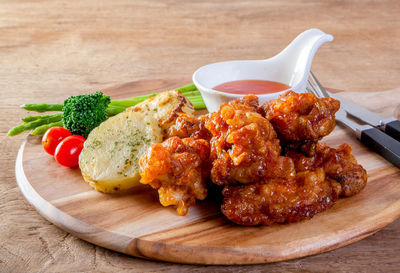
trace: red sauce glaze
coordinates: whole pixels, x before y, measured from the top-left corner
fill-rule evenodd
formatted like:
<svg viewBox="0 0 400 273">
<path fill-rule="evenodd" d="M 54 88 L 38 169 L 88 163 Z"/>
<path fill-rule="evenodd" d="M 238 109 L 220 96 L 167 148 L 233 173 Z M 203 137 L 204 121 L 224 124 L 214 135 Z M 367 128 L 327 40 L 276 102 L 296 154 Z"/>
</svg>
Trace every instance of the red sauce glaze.
<svg viewBox="0 0 400 273">
<path fill-rule="evenodd" d="M 240 80 L 238 81 L 233 81 L 224 83 L 217 86 L 213 88 L 215 90 L 228 93 L 237 94 L 263 94 L 279 92 L 285 90 L 292 88 L 285 84 L 279 82 L 262 80 Z"/>
</svg>

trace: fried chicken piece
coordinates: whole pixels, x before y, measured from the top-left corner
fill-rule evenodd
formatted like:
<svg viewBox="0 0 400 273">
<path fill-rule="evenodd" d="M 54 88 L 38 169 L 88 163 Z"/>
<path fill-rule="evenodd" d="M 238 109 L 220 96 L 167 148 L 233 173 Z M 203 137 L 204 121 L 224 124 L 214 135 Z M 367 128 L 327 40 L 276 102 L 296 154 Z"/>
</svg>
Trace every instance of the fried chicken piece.
<svg viewBox="0 0 400 273">
<path fill-rule="evenodd" d="M 247 112 L 256 113 L 258 109 L 258 97 L 252 95 L 248 95 L 243 97 L 236 100 L 231 101 L 227 104 L 221 105 L 219 111 L 214 113 L 210 113 L 205 120 L 205 126 L 207 130 L 211 133 L 212 137 L 210 141 L 211 147 L 211 156 L 212 160 L 214 160 L 225 151 L 229 149 L 232 146 L 226 142 L 227 135 L 229 134 L 230 126 L 224 118 L 223 113 L 229 114 L 228 111 L 233 112 L 236 108 L 236 110 L 240 110 L 242 114 Z M 225 108 L 225 110 L 221 109 Z"/>
<path fill-rule="evenodd" d="M 253 183 L 265 178 L 288 177 L 294 176 L 294 165 L 290 158 L 280 156 L 281 148 L 275 132 L 272 126 L 267 119 L 263 118 L 258 112 L 258 98 L 253 95 L 249 95 L 226 104 L 222 105 L 217 113 L 211 114 L 210 118 L 206 120 L 205 125 L 213 136 L 210 141 L 211 145 L 211 158 L 214 160 L 211 172 L 211 178 L 214 183 L 218 185 L 242 183 Z"/>
<path fill-rule="evenodd" d="M 148 184 L 153 188 L 158 190 L 160 203 L 164 206 L 177 205 L 177 211 L 179 215 L 186 215 L 190 206 L 194 204 L 196 199 L 201 200 L 205 199 L 207 195 L 207 189 L 205 180 L 209 172 L 209 154 L 210 148 L 208 142 L 200 139 L 198 140 L 191 138 L 180 139 L 179 137 L 172 137 L 161 143 L 154 144 L 140 157 L 140 172 L 141 178 L 140 182 L 143 184 Z"/>
<path fill-rule="evenodd" d="M 288 91 L 275 100 L 269 101 L 261 106 L 265 112 L 265 117 L 270 121 L 277 133 L 280 140 L 287 144 L 300 146 L 307 142 L 316 142 L 332 132 L 335 126 L 335 113 L 340 109 L 340 102 L 331 98 L 317 98 L 314 94 L 304 93 L 299 94 L 292 91 Z"/>
<path fill-rule="evenodd" d="M 211 134 L 205 127 L 205 121 L 207 118 L 206 114 L 197 118 L 189 116 L 184 113 L 179 115 L 175 122 L 172 126 L 168 128 L 166 138 L 170 137 L 175 136 L 182 138 L 186 138 L 190 137 L 196 139 L 200 139 L 211 140 Z"/>
<path fill-rule="evenodd" d="M 332 131 L 335 125 L 335 113 L 339 107 L 339 102 L 328 99 L 318 99 L 309 94 L 296 94 L 290 91 L 274 102 L 260 108 L 257 96 L 249 95 L 222 105 L 218 112 L 195 118 L 182 114 L 178 116 L 174 124 L 166 131 L 168 139 L 162 143 L 153 145 L 140 159 L 141 183 L 149 184 L 159 192 L 160 201 L 164 206 L 175 205 L 180 216 L 186 214 L 190 205 L 194 204 L 196 199 L 202 200 L 207 196 L 206 180 L 210 174 L 212 182 L 216 185 L 223 186 L 223 202 L 221 208 L 224 215 L 233 222 L 243 225 L 269 225 L 273 223 L 295 222 L 310 218 L 333 205 L 339 195 L 350 196 L 365 188 L 366 172 L 356 161 L 351 154 L 351 147 L 345 143 L 336 150 L 316 142 Z M 282 155 L 282 141 L 285 146 L 285 156 Z"/>
<path fill-rule="evenodd" d="M 269 225 L 273 223 L 278 223 L 295 222 L 311 218 L 317 213 L 327 209 L 332 206 L 338 197 L 340 186 L 336 181 L 325 179 L 325 173 L 321 168 L 314 171 L 298 172 L 295 178 L 283 179 L 268 179 L 261 182 L 237 186 L 231 185 L 227 185 L 223 190 L 224 199 L 221 209 L 224 215 L 230 220 L 241 225 Z"/>
<path fill-rule="evenodd" d="M 357 194 L 366 186 L 367 180 L 367 172 L 356 160 L 352 154 L 352 147 L 346 143 L 340 145 L 338 149 L 331 148 L 324 144 L 317 143 L 314 156 L 308 157 L 300 153 L 292 151 L 287 151 L 287 156 L 291 157 L 295 164 L 296 171 L 314 170 L 318 168 L 323 168 L 327 177 L 340 183 L 341 187 L 340 195 L 348 197 Z"/>
<path fill-rule="evenodd" d="M 250 95 L 223 105 L 217 113 L 213 113 L 204 125 L 212 133 L 211 144 L 211 154 L 214 159 L 211 177 L 213 182 L 224 187 L 223 192 L 224 200 L 221 208 L 224 215 L 233 222 L 243 225 L 268 225 L 276 223 L 294 222 L 310 218 L 316 214 L 332 206 L 340 194 L 345 192 L 340 179 L 334 179 L 333 171 L 324 165 L 316 165 L 312 168 L 296 170 L 292 158 L 281 155 L 281 145 L 274 128 L 268 120 L 260 115 L 257 98 Z M 301 143 L 300 148 L 309 154 L 320 152 L 317 148 L 316 141 L 332 131 L 335 125 L 334 114 L 339 106 L 335 101 L 319 99 L 287 92 L 288 101 L 279 100 L 279 107 L 288 112 L 281 116 L 288 122 L 288 127 L 281 126 L 275 127 L 284 130 L 288 129 L 289 140 L 285 138 L 286 144 Z M 297 111 L 292 116 L 288 111 Z M 344 171 L 335 169 L 338 174 Z M 325 169 L 331 176 L 326 176 Z"/>
</svg>

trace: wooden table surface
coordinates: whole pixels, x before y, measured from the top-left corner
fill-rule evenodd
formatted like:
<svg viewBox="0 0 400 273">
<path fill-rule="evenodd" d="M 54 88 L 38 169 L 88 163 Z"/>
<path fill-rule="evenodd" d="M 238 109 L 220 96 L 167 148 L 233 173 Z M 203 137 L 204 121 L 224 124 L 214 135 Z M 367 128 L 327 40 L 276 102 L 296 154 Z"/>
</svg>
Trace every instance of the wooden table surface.
<svg viewBox="0 0 400 273">
<path fill-rule="evenodd" d="M 257 272 L 262 271 L 285 272 L 291 271 L 312 272 L 398 272 L 400 265 L 400 220 L 396 221 L 374 235 L 344 248 L 311 257 L 272 264 L 241 266 L 207 266 L 183 265 L 138 259 L 107 250 L 85 242 L 61 230 L 41 217 L 22 196 L 16 184 L 14 170 L 16 153 L 25 135 L 6 137 L 8 129 L 18 123 L 25 112 L 17 108 L 19 104 L 29 102 L 62 102 L 65 97 L 87 91 L 97 90 L 121 83 L 137 80 L 159 78 L 179 78 L 189 81 L 193 72 L 200 66 L 213 62 L 232 59 L 260 59 L 275 55 L 299 33 L 309 28 L 316 27 L 334 35 L 334 42 L 323 45 L 316 55 L 312 69 L 326 86 L 350 91 L 382 91 L 400 87 L 400 1 L 395 1 L 223 1 L 164 1 L 160 0 L 142 1 L 119 0 L 61 1 L 10 1 L 0 0 L 0 142 L 2 154 L 0 161 L 0 272 L 146 272 L 150 271 L 177 272 Z"/>
</svg>

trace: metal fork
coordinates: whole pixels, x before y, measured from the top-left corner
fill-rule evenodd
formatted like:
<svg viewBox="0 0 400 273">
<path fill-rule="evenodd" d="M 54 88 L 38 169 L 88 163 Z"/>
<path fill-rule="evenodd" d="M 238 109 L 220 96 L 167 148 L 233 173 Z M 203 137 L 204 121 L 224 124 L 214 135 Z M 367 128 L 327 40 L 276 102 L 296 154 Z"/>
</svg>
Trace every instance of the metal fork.
<svg viewBox="0 0 400 273">
<path fill-rule="evenodd" d="M 362 143 L 381 155 L 400 169 L 400 142 L 391 137 L 380 130 L 376 128 L 369 125 L 362 125 L 349 118 L 347 112 L 341 107 L 336 114 L 336 120 L 352 130 L 356 136 Z M 308 80 L 307 91 L 321 98 L 330 98 L 331 96 L 327 91 L 320 83 L 311 71 L 310 76 Z"/>
<path fill-rule="evenodd" d="M 322 86 L 318 80 L 312 72 L 310 70 L 310 75 L 308 79 L 308 83 L 307 87 L 309 91 L 318 97 L 323 98 L 323 97 L 328 98 L 330 98 L 331 97 L 325 88 L 321 88 Z"/>
<path fill-rule="evenodd" d="M 351 119 L 347 117 L 347 112 L 341 107 L 336 114 L 336 120 L 340 122 L 354 131 L 358 139 L 362 138 L 361 137 L 361 132 L 364 130 L 369 129 L 374 127 L 367 125 L 360 125 Z M 330 94 L 328 92 L 322 85 L 311 71 L 310 70 L 310 75 L 308 79 L 308 81 L 307 90 L 315 95 L 320 98 L 331 98 Z"/>
</svg>

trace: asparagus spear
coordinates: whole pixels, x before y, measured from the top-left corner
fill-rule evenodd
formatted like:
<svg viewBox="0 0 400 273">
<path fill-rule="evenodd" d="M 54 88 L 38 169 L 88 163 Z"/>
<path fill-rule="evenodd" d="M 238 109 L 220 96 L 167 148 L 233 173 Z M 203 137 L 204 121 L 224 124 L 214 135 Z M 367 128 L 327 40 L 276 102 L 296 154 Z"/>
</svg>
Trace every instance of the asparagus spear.
<svg viewBox="0 0 400 273">
<path fill-rule="evenodd" d="M 149 98 L 157 95 L 157 93 L 152 93 L 154 94 L 150 94 L 131 98 L 127 99 L 117 100 L 113 100 L 110 102 L 110 106 L 117 106 L 130 107 L 135 105 Z M 186 86 L 175 89 L 179 91 L 185 96 L 189 96 L 190 95 L 197 96 L 201 96 L 200 92 L 199 92 L 194 84 L 191 84 Z"/>
<path fill-rule="evenodd" d="M 58 113 L 50 115 L 36 116 L 29 116 L 22 118 L 22 121 L 27 122 L 29 122 L 34 121 L 40 119 L 53 117 L 58 116 L 62 117 L 62 113 Z"/>
<path fill-rule="evenodd" d="M 135 105 L 149 98 L 157 95 L 157 92 L 152 94 L 146 95 L 130 98 L 129 99 L 113 100 L 111 101 L 109 106 L 125 107 L 130 107 Z M 62 111 L 63 107 L 63 104 L 24 104 L 20 107 L 30 111 L 41 112 L 39 113 L 50 111 Z M 194 84 L 191 84 L 175 89 L 179 91 L 184 95 L 192 95 L 201 96 L 199 92 Z"/>
<path fill-rule="evenodd" d="M 9 130 L 8 135 L 9 136 L 13 136 L 21 133 L 24 131 L 34 129 L 37 127 L 42 125 L 51 123 L 61 121 L 62 117 L 63 116 L 58 115 L 57 116 L 53 116 L 44 118 L 42 118 L 32 121 L 24 123 L 13 128 Z"/>
<path fill-rule="evenodd" d="M 175 89 L 179 91 L 182 93 L 184 93 L 190 91 L 196 91 L 197 89 L 197 88 L 193 83 L 188 85 L 178 88 Z"/>
<path fill-rule="evenodd" d="M 56 114 L 37 116 L 28 116 L 23 118 L 24 123 L 13 128 L 7 133 L 10 136 L 16 135 L 24 131 L 38 128 L 31 133 L 34 134 L 42 134 L 46 130 L 43 128 L 50 128 L 54 126 L 62 126 L 61 122 L 63 113 L 56 113 Z M 109 116 L 115 115 L 122 112 L 127 108 L 135 105 L 153 96 L 157 95 L 157 93 L 150 94 L 127 99 L 117 100 L 112 100 L 107 108 L 107 112 Z M 196 110 L 205 108 L 205 105 L 200 93 L 194 84 L 191 84 L 175 89 L 178 90 L 192 102 Z M 40 112 L 40 113 L 48 111 L 63 111 L 63 104 L 24 104 L 20 106 L 25 110 Z"/>
<path fill-rule="evenodd" d="M 112 116 L 120 113 L 124 111 L 128 107 L 118 106 L 108 106 L 107 109 L 108 116 Z"/>
<path fill-rule="evenodd" d="M 29 111 L 33 111 L 41 113 L 43 112 L 52 111 L 62 111 L 63 107 L 63 104 L 24 104 L 20 107 Z"/>
<path fill-rule="evenodd" d="M 111 106 L 130 107 L 135 105 L 149 98 L 157 95 L 157 93 L 152 93 L 154 94 L 145 95 L 132 98 L 128 99 L 118 100 L 112 100 L 109 105 Z"/>
<path fill-rule="evenodd" d="M 42 135 L 49 129 L 53 127 L 59 126 L 62 127 L 63 125 L 62 121 L 56 121 L 58 122 L 48 123 L 50 124 L 45 124 L 35 128 L 31 133 L 31 135 Z"/>
</svg>

